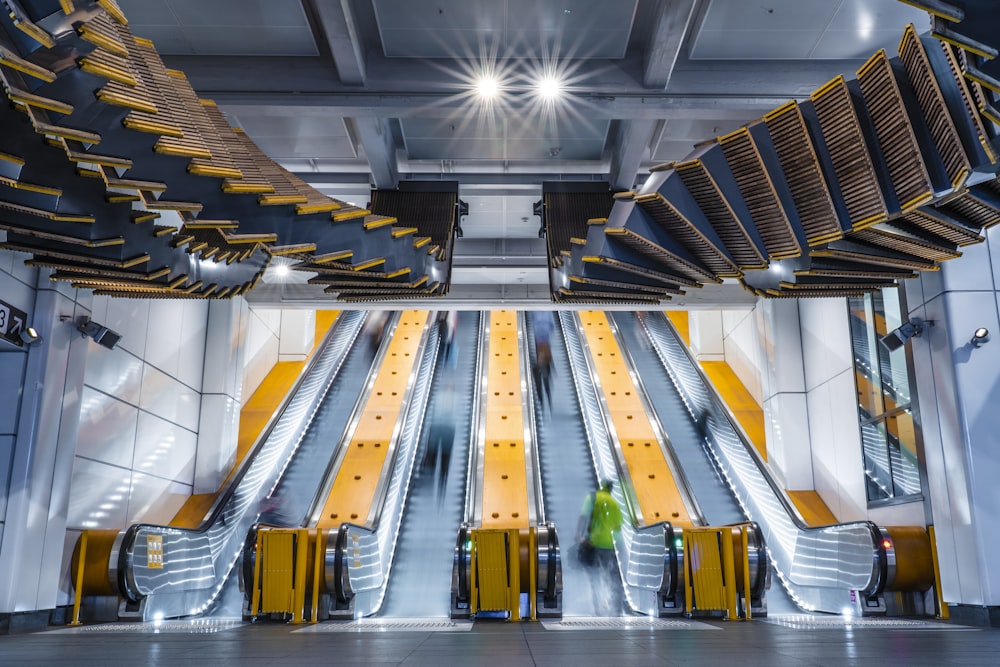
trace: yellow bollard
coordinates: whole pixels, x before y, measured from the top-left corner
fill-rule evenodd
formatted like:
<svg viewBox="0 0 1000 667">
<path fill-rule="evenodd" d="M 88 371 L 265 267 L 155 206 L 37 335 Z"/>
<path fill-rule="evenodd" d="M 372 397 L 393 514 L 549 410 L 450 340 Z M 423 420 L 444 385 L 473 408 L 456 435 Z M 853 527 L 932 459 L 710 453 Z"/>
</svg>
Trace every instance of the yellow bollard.
<svg viewBox="0 0 1000 667">
<path fill-rule="evenodd" d="M 88 533 L 87 531 L 83 531 L 80 538 L 79 555 L 76 576 L 74 602 L 72 620 L 69 624 L 71 626 L 77 626 L 81 625 L 80 616 L 82 597 L 83 583 L 85 568 Z"/>
<path fill-rule="evenodd" d="M 749 565 L 749 536 L 748 532 L 749 528 L 745 523 L 740 527 L 743 562 L 743 571 L 744 575 L 743 579 L 744 599 L 744 620 L 751 620 L 751 609 L 752 603 L 750 587 L 751 583 Z"/>
<path fill-rule="evenodd" d="M 538 575 L 537 566 L 537 533 L 535 527 L 530 527 L 528 535 L 529 541 L 529 594 L 530 616 L 530 621 L 537 621 L 537 579 Z"/>
<path fill-rule="evenodd" d="M 325 553 L 323 536 L 324 532 L 322 528 L 317 528 L 315 549 L 312 594 L 311 614 L 310 618 L 312 623 L 318 623 L 319 594 L 320 582 L 324 568 L 324 557 Z"/>
<path fill-rule="evenodd" d="M 262 533 L 258 530 L 256 537 L 255 544 L 256 555 L 255 562 L 254 575 L 252 585 L 252 589 L 250 615 L 255 618 L 260 607 L 261 597 L 261 576 L 263 555 L 262 550 Z"/>
<path fill-rule="evenodd" d="M 939 565 L 936 542 L 936 534 L 934 525 L 930 525 L 927 529 L 930 536 L 932 561 L 933 562 L 935 594 L 938 608 L 938 618 L 946 620 L 950 619 L 950 611 L 947 604 L 944 600 L 942 591 Z"/>
</svg>

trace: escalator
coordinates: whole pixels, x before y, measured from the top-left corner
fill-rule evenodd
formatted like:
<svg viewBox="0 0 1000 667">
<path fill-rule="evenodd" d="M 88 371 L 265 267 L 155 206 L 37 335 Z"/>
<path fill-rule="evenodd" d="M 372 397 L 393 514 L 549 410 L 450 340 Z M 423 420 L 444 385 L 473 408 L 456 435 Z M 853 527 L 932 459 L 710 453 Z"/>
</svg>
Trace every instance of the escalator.
<svg viewBox="0 0 1000 667">
<path fill-rule="evenodd" d="M 468 450 L 473 422 L 471 398 L 475 392 L 475 369 L 481 312 L 459 312 L 451 355 L 441 352 L 436 368 L 421 446 L 417 453 L 416 468 L 412 476 L 392 570 L 380 616 L 392 618 L 448 617 L 455 528 L 460 523 L 466 486 Z M 450 452 L 434 448 L 432 429 L 447 420 L 452 420 L 454 439 Z"/>
<path fill-rule="evenodd" d="M 700 429 L 642 327 L 640 318 L 654 318 L 655 314 L 639 314 L 628 312 L 617 312 L 611 314 L 626 353 L 631 357 L 632 366 L 640 377 L 652 406 L 665 430 L 671 447 L 680 464 L 686 485 L 694 495 L 706 521 L 711 525 L 735 524 L 746 520 L 744 513 L 716 466 L 707 454 Z M 771 586 L 767 595 L 767 610 L 771 613 L 793 613 L 800 610 L 781 586 Z"/>
<path fill-rule="evenodd" d="M 321 438 L 308 438 L 309 431 L 323 427 L 323 420 L 313 419 L 319 412 L 330 416 L 330 398 L 339 397 L 335 405 L 359 390 L 355 372 L 371 362 L 371 357 L 359 356 L 355 344 L 366 316 L 362 311 L 344 312 L 307 364 L 295 386 L 258 439 L 198 529 L 184 529 L 138 523 L 106 540 L 96 540 L 88 560 L 106 562 L 112 590 L 95 594 L 117 593 L 122 599 L 120 617 L 148 620 L 205 614 L 237 615 L 242 596 L 236 590 L 235 566 L 264 499 L 275 486 L 286 468 L 297 470 L 297 457 L 330 457 L 331 453 Z"/>
<path fill-rule="evenodd" d="M 682 450 L 677 453 L 686 470 L 692 468 L 692 477 L 704 476 L 696 470 L 710 461 L 746 516 L 760 525 L 772 564 L 785 590 L 801 609 L 841 613 L 846 608 L 863 615 L 886 613 L 884 591 L 919 592 L 927 589 L 930 576 L 921 567 L 907 568 L 896 568 L 897 559 L 905 557 L 916 564 L 930 559 L 926 532 L 920 527 L 880 527 L 867 520 L 813 528 L 806 525 L 720 398 L 663 313 L 648 313 L 641 322 L 633 319 L 629 328 L 638 355 L 648 350 L 641 372 L 653 382 L 661 381 L 657 374 L 665 370 L 675 391 L 671 403 L 662 407 L 674 412 Z M 776 587 L 769 593 L 771 611 L 785 610 Z M 691 428 L 697 429 L 694 438 L 689 437 Z M 716 488 L 711 495 L 723 495 Z M 661 361 L 654 365 L 653 355 Z"/>
<path fill-rule="evenodd" d="M 562 532 L 562 570 L 563 592 L 562 603 L 564 616 L 596 616 L 609 611 L 602 594 L 607 589 L 602 585 L 622 587 L 620 580 L 607 582 L 594 580 L 601 574 L 581 563 L 574 537 L 586 495 L 597 487 L 594 463 L 586 445 L 586 435 L 579 403 L 572 384 L 572 369 L 561 333 L 557 329 L 549 336 L 552 360 L 551 399 L 548 406 L 544 406 L 540 393 L 536 391 L 535 405 L 538 445 L 547 516 Z M 536 366 L 533 317 L 528 316 L 528 327 L 532 364 Z"/>
</svg>

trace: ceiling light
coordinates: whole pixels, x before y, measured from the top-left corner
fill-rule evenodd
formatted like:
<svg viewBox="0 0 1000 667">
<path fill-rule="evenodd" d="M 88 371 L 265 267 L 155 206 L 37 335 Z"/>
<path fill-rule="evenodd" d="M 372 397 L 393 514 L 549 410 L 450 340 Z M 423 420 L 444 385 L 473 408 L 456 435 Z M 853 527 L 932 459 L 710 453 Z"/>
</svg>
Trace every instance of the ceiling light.
<svg viewBox="0 0 1000 667">
<path fill-rule="evenodd" d="M 489 99 L 495 97 L 499 90 L 499 86 L 497 80 L 491 76 L 486 75 L 480 78 L 476 84 L 476 91 L 480 98 Z"/>
<path fill-rule="evenodd" d="M 21 341 L 25 344 L 29 345 L 41 342 L 41 337 L 35 328 L 31 327 L 27 327 L 21 331 L 19 336 Z"/>
<path fill-rule="evenodd" d="M 278 264 L 274 269 L 275 275 L 279 277 L 286 277 L 289 273 L 289 269 L 288 265 L 284 264 Z"/>
<path fill-rule="evenodd" d="M 540 96 L 547 99 L 554 99 L 560 96 L 562 89 L 562 85 L 560 81 L 554 77 L 545 77 L 540 79 L 537 85 L 537 91 Z"/>
<path fill-rule="evenodd" d="M 974 347 L 980 347 L 990 341 L 990 334 L 989 329 L 982 327 L 976 329 L 970 342 Z"/>
</svg>

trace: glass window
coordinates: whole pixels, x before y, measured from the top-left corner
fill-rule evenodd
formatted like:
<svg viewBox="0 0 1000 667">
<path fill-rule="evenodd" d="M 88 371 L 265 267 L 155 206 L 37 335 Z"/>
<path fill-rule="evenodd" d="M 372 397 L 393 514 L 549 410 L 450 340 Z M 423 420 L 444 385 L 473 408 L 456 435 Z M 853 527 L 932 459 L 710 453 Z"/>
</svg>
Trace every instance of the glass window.
<svg viewBox="0 0 1000 667">
<path fill-rule="evenodd" d="M 850 322 L 854 357 L 858 407 L 868 498 L 869 502 L 919 494 L 921 487 L 916 448 L 917 436 L 911 409 L 911 383 L 907 363 L 907 345 L 891 351 L 879 342 L 882 337 L 902 324 L 902 310 L 897 290 L 891 289 L 879 293 L 849 298 Z"/>
</svg>

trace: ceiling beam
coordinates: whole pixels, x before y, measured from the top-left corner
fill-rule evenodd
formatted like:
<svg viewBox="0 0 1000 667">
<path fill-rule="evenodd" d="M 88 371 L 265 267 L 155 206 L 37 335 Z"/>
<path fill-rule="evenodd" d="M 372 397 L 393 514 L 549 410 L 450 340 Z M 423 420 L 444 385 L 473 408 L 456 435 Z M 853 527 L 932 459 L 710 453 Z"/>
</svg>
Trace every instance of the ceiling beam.
<svg viewBox="0 0 1000 667">
<path fill-rule="evenodd" d="M 396 150 L 395 143 L 388 120 L 369 117 L 348 119 L 349 124 L 353 126 L 359 147 L 363 152 L 368 162 L 374 186 L 380 189 L 395 189 L 399 181 L 399 173 L 396 160 Z"/>
<path fill-rule="evenodd" d="M 316 36 L 325 40 L 334 62 L 340 82 L 347 86 L 363 86 L 366 82 L 366 62 L 361 38 L 353 15 L 353 11 L 348 0 L 305 0 L 321 28 L 321 34 Z"/>
<path fill-rule="evenodd" d="M 184 71 L 198 94 L 219 101 L 285 106 L 318 106 L 356 108 L 361 115 L 403 116 L 424 115 L 446 115 L 457 109 L 468 109 L 475 105 L 459 67 L 453 73 L 419 62 L 370 56 L 367 65 L 365 91 L 341 83 L 326 59 L 318 57 L 294 57 L 171 56 L 163 58 L 169 67 Z M 789 99 L 804 97 L 839 74 L 852 75 L 864 62 L 860 60 L 751 61 L 690 61 L 680 58 L 672 70 L 669 93 L 644 86 L 641 57 L 630 57 L 619 60 L 582 61 L 573 73 L 574 87 L 568 91 L 571 104 L 583 104 L 582 112 L 589 113 L 592 106 L 598 114 L 619 105 L 630 106 L 642 117 L 656 117 L 657 109 L 670 108 L 742 107 L 753 106 L 775 107 Z M 632 116 L 598 115 L 603 118 Z"/>
<path fill-rule="evenodd" d="M 643 59 L 644 70 L 643 75 L 643 83 L 647 88 L 666 89 L 669 83 L 687 34 L 694 21 L 698 0 L 660 0 L 657 6 L 657 13 L 654 26 Z"/>
<path fill-rule="evenodd" d="M 618 191 L 631 190 L 635 182 L 640 166 L 644 161 L 649 161 L 652 152 L 650 147 L 658 122 L 653 120 L 625 120 L 620 122 L 615 138 L 613 149 L 611 168 L 609 179 L 613 190 Z"/>
</svg>

